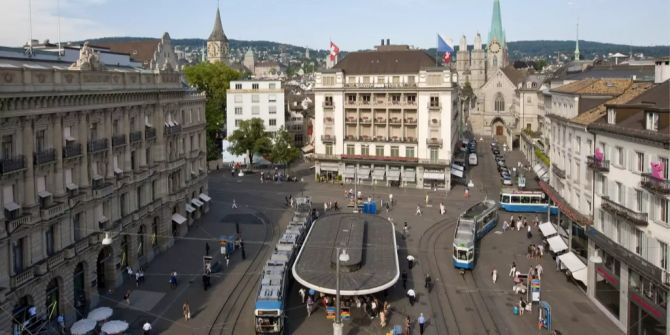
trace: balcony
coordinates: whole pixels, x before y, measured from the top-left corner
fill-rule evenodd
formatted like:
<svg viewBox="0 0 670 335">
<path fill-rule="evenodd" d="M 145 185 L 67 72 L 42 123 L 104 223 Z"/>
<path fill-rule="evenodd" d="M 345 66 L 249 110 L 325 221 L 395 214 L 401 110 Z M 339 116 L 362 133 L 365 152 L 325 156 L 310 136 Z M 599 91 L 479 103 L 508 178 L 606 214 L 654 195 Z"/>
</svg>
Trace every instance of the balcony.
<svg viewBox="0 0 670 335">
<path fill-rule="evenodd" d="M 13 232 L 14 231 L 19 227 L 22 225 L 28 225 L 32 223 L 32 218 L 29 214 L 25 214 L 13 220 L 8 220 L 7 223 L 7 227 L 6 227 L 9 233 Z"/>
<path fill-rule="evenodd" d="M 370 117 L 366 116 L 364 116 L 360 118 L 360 124 L 371 124 L 371 120 Z"/>
<path fill-rule="evenodd" d="M 321 137 L 321 141 L 324 143 L 334 143 L 335 141 L 335 136 L 333 135 L 322 135 Z"/>
<path fill-rule="evenodd" d="M 401 142 L 410 143 L 418 143 L 418 141 L 416 137 L 412 136 L 407 136 L 402 139 L 401 138 Z"/>
<path fill-rule="evenodd" d="M 101 152 L 107 150 L 108 148 L 108 139 L 106 138 L 101 138 L 103 139 L 98 139 L 89 141 L 88 144 L 88 152 L 93 153 Z"/>
<path fill-rule="evenodd" d="M 606 196 L 602 196 L 601 208 L 604 210 L 613 215 L 624 219 L 636 225 L 641 226 L 646 226 L 648 223 L 648 214 L 634 211 L 626 207 L 615 202 Z"/>
<path fill-rule="evenodd" d="M 448 160 L 442 159 L 419 159 L 418 162 L 419 164 L 437 166 L 445 166 L 449 165 L 450 162 Z"/>
<path fill-rule="evenodd" d="M 386 118 L 384 117 L 376 117 L 375 119 L 375 123 L 381 123 L 385 124 L 386 122 Z"/>
<path fill-rule="evenodd" d="M 387 138 L 386 137 L 381 135 L 378 135 L 374 137 L 374 141 L 380 142 L 387 141 Z"/>
<path fill-rule="evenodd" d="M 353 116 L 347 116 L 346 119 L 346 123 L 349 124 L 356 124 L 357 122 L 357 118 Z"/>
<path fill-rule="evenodd" d="M 439 126 L 440 124 L 440 119 L 436 118 L 434 118 L 430 120 L 430 126 Z"/>
<path fill-rule="evenodd" d="M 34 163 L 38 165 L 49 163 L 55 161 L 56 156 L 55 151 L 56 150 L 52 148 L 50 149 L 45 149 L 34 153 Z"/>
<path fill-rule="evenodd" d="M 389 121 L 389 124 L 400 124 L 402 123 L 402 119 L 398 117 L 391 117 Z"/>
<path fill-rule="evenodd" d="M 652 192 L 662 195 L 666 195 L 670 194 L 670 180 L 664 179 L 659 179 L 648 173 L 642 174 L 641 186 L 646 189 Z"/>
<path fill-rule="evenodd" d="M 50 271 L 54 270 L 61 264 L 65 261 L 65 255 L 64 251 L 59 253 L 55 254 L 48 258 L 47 261 L 47 266 Z"/>
<path fill-rule="evenodd" d="M 89 242 L 88 239 L 84 238 L 75 243 L 75 252 L 78 254 L 80 254 L 87 250 L 89 246 Z"/>
<path fill-rule="evenodd" d="M 334 119 L 331 117 L 325 117 L 324 119 L 324 123 L 330 125 L 332 125 L 334 123 Z"/>
<path fill-rule="evenodd" d="M 25 169 L 25 157 L 22 155 L 15 155 L 17 156 L 6 157 L 0 160 L 0 171 L 4 174 Z"/>
<path fill-rule="evenodd" d="M 356 140 L 356 136 L 354 135 L 346 135 L 345 138 L 345 140 L 349 141 L 353 141 Z"/>
<path fill-rule="evenodd" d="M 441 108 L 441 104 L 439 103 L 434 102 L 430 102 L 429 104 L 428 102 L 428 108 L 431 109 L 439 109 Z"/>
<path fill-rule="evenodd" d="M 561 169 L 554 163 L 552 163 L 552 171 L 554 175 L 562 179 L 566 179 L 566 175 L 565 170 Z"/>
<path fill-rule="evenodd" d="M 49 220 L 65 213 L 69 206 L 65 203 L 57 203 L 45 209 L 41 209 L 40 212 L 42 220 Z"/>
<path fill-rule="evenodd" d="M 167 136 L 171 136 L 178 135 L 181 131 L 182 130 L 181 125 L 175 124 L 171 126 L 166 125 L 165 128 L 165 135 Z"/>
<path fill-rule="evenodd" d="M 427 138 L 426 141 L 428 147 L 438 147 L 442 146 L 443 141 L 441 140 L 443 139 L 435 138 Z"/>
<path fill-rule="evenodd" d="M 105 197 L 109 195 L 113 192 L 114 188 L 114 184 L 107 182 L 102 178 L 98 179 L 93 179 L 92 186 L 93 193 L 93 197 L 97 199 Z"/>
<path fill-rule="evenodd" d="M 156 128 L 150 127 L 146 127 L 145 130 L 145 139 L 149 140 L 151 139 L 155 139 L 157 135 L 156 134 Z"/>
<path fill-rule="evenodd" d="M 22 272 L 11 277 L 10 284 L 11 287 L 16 288 L 22 285 L 31 280 L 34 276 L 34 270 L 31 268 L 27 269 Z"/>
<path fill-rule="evenodd" d="M 112 138 L 112 147 L 117 147 L 127 145 L 126 136 L 122 134 L 120 135 L 114 135 Z"/>
<path fill-rule="evenodd" d="M 324 101 L 322 106 L 324 107 L 322 108 L 333 108 L 334 106 L 333 101 Z"/>
<path fill-rule="evenodd" d="M 405 118 L 404 121 L 405 125 L 416 125 L 417 121 L 416 118 L 415 118 L 407 117 L 409 118 Z"/>
<path fill-rule="evenodd" d="M 587 156 L 587 166 L 595 171 L 600 172 L 608 172 L 610 168 L 610 161 L 608 160 L 599 160 L 594 157 L 596 156 Z"/>
<path fill-rule="evenodd" d="M 137 143 L 142 141 L 142 131 L 134 131 L 129 134 L 129 139 L 131 144 Z"/>
<path fill-rule="evenodd" d="M 63 157 L 66 158 L 71 158 L 81 156 L 82 152 L 82 147 L 80 143 L 69 141 L 65 146 L 63 149 Z"/>
</svg>

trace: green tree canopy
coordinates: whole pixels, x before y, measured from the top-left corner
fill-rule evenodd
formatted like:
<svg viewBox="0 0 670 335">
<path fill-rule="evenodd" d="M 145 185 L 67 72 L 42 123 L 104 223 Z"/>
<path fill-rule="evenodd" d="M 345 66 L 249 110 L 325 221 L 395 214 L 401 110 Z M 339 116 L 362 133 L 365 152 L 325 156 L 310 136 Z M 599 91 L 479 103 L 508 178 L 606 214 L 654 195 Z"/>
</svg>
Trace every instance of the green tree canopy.
<svg viewBox="0 0 670 335">
<path fill-rule="evenodd" d="M 228 140 L 230 143 L 229 152 L 235 155 L 242 155 L 247 154 L 249 159 L 249 167 L 253 164 L 253 154 L 268 155 L 272 149 L 272 143 L 269 136 L 265 131 L 265 128 L 262 119 L 258 118 L 251 118 L 253 119 L 240 121 L 238 129 L 228 136 Z"/>
<path fill-rule="evenodd" d="M 241 79 L 241 74 L 221 62 L 213 63 L 204 62 L 184 68 L 184 74 L 188 83 L 197 89 L 205 92 L 207 96 L 206 111 L 207 149 L 207 160 L 213 160 L 220 158 L 220 144 L 217 138 L 225 125 L 226 90 L 230 87 L 230 81 Z"/>
<path fill-rule="evenodd" d="M 273 163 L 278 164 L 288 165 L 292 161 L 298 157 L 300 152 L 295 146 L 291 137 L 287 130 L 282 126 L 275 134 L 272 139 L 272 143 L 271 150 L 267 158 Z"/>
</svg>

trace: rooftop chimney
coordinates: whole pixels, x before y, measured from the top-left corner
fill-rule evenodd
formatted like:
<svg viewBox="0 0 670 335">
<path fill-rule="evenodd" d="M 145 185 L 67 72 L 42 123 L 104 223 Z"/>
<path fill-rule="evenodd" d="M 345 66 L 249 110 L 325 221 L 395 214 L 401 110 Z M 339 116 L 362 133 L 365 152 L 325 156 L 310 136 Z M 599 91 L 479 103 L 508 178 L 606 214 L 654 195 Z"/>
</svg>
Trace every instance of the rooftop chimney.
<svg viewBox="0 0 670 335">
<path fill-rule="evenodd" d="M 386 41 L 386 45 L 390 45 L 390 39 L 387 38 Z"/>
<path fill-rule="evenodd" d="M 381 42 L 381 44 L 379 45 L 384 46 L 384 40 L 382 37 Z"/>
</svg>

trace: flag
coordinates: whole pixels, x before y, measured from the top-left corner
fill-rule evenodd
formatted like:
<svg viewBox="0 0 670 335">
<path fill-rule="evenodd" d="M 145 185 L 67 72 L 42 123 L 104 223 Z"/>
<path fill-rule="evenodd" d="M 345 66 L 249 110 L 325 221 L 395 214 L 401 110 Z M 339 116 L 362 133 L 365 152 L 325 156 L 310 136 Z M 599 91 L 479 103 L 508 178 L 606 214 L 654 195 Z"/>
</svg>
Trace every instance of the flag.
<svg viewBox="0 0 670 335">
<path fill-rule="evenodd" d="M 651 167 L 651 176 L 661 181 L 665 179 L 664 176 L 665 167 L 664 162 L 661 161 L 657 162 L 652 162 L 650 163 Z"/>
<path fill-rule="evenodd" d="M 331 41 L 330 42 L 330 54 L 329 56 L 331 61 L 335 61 L 336 58 L 339 53 L 340 50 L 338 46 Z"/>
<path fill-rule="evenodd" d="M 445 41 L 438 33 L 437 38 L 438 38 L 437 43 L 437 52 L 444 52 L 443 59 L 444 63 L 449 63 L 451 59 L 451 55 L 454 51 L 454 50 L 450 43 L 445 42 Z"/>
</svg>

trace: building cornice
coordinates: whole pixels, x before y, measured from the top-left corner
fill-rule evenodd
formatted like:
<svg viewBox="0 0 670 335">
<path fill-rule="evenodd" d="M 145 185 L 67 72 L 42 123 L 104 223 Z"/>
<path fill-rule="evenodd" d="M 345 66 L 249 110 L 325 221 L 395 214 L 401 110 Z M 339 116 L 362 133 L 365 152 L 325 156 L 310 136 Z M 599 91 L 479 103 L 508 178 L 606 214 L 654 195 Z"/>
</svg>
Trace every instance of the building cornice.
<svg viewBox="0 0 670 335">
<path fill-rule="evenodd" d="M 664 149 L 670 149 L 670 134 L 638 129 L 627 128 L 605 123 L 595 123 L 588 126 L 588 131 L 595 134 L 608 135 L 637 142 L 643 144 L 660 147 Z"/>
</svg>

